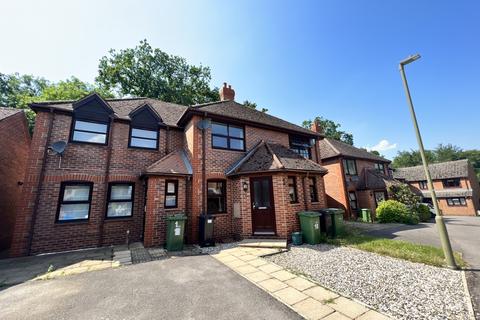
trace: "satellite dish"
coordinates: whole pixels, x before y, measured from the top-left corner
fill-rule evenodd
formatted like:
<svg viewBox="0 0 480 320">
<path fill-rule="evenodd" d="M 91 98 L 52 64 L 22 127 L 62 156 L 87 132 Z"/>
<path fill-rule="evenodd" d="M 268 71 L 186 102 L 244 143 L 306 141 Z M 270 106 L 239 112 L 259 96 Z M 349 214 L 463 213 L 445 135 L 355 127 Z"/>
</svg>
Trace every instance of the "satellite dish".
<svg viewBox="0 0 480 320">
<path fill-rule="evenodd" d="M 205 119 L 200 121 L 199 121 L 197 125 L 198 128 L 202 130 L 204 130 L 210 128 L 211 123 L 211 119 Z"/>
<path fill-rule="evenodd" d="M 65 150 L 67 143 L 68 142 L 62 141 L 56 141 L 58 142 L 54 142 L 50 147 L 50 149 L 54 151 L 55 153 L 60 155 L 61 156 Z"/>
</svg>

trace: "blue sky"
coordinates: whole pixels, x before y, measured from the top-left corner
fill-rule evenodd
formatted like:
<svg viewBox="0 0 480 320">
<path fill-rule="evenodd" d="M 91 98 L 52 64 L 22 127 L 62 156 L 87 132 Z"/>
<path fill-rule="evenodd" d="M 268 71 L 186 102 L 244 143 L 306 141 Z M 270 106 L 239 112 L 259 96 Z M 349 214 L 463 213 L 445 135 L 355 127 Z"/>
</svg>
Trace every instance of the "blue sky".
<svg viewBox="0 0 480 320">
<path fill-rule="evenodd" d="M 74 75 L 85 81 L 93 82 L 97 72 L 98 60 L 111 48 L 119 49 L 134 46 L 142 39 L 147 39 L 151 45 L 169 53 L 185 57 L 190 63 L 211 66 L 213 85 L 219 86 L 225 81 L 231 84 L 237 92 L 236 100 L 241 102 L 247 99 L 269 109 L 269 113 L 299 124 L 304 120 L 320 115 L 341 123 L 344 130 L 354 133 L 355 146 L 372 147 L 385 140 L 381 153 L 392 158 L 398 151 L 417 147 L 397 66 L 399 61 L 410 54 L 418 52 L 423 58 L 408 67 L 407 72 L 426 148 L 432 148 L 441 143 L 452 143 L 466 149 L 480 147 L 475 131 L 480 113 L 480 3 L 476 1 L 182 1 L 16 1 L 0 2 L 0 72 L 7 73 L 15 72 L 32 74 L 52 80 L 60 80 Z"/>
</svg>

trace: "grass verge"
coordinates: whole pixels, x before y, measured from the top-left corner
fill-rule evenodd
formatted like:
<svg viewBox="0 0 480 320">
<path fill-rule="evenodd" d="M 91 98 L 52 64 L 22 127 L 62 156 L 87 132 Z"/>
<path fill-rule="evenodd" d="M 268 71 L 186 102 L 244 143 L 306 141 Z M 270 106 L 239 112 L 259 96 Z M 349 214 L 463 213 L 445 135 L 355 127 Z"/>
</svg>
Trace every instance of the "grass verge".
<svg viewBox="0 0 480 320">
<path fill-rule="evenodd" d="M 341 237 L 334 239 L 325 239 L 325 242 L 329 244 L 352 247 L 358 249 L 383 255 L 406 260 L 413 262 L 423 263 L 429 265 L 441 267 L 445 267 L 446 264 L 442 248 L 425 245 L 411 243 L 405 241 L 374 237 L 361 234 L 358 230 L 349 229 Z M 460 253 L 454 252 L 455 259 L 459 267 L 464 268 L 468 265 L 466 263 L 462 258 Z"/>
</svg>

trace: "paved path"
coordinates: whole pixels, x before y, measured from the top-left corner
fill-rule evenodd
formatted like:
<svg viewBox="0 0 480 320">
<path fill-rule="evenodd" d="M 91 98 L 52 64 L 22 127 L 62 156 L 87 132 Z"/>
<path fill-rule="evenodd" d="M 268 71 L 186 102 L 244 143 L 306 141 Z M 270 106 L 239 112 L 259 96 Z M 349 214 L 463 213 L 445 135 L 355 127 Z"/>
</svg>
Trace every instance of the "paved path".
<svg viewBox="0 0 480 320">
<path fill-rule="evenodd" d="M 477 319 L 480 319 L 480 217 L 445 217 L 447 228 L 451 241 L 453 249 L 462 253 L 465 260 L 470 266 L 470 270 L 466 272 L 467 281 Z M 422 223 L 413 226 L 401 225 L 370 225 L 364 224 L 362 225 L 355 223 L 354 226 L 359 226 L 366 229 L 371 228 L 367 234 L 389 238 L 436 246 L 441 247 L 440 241 L 435 223 Z"/>
<path fill-rule="evenodd" d="M 352 319 L 365 320 L 387 320 L 389 318 L 361 304 L 322 287 L 315 283 L 301 276 L 296 275 L 273 263 L 261 258 L 262 256 L 278 252 L 278 250 L 272 249 L 256 248 L 237 247 L 223 250 L 218 253 L 211 255 L 221 262 L 273 296 L 280 301 L 297 312 L 305 318 L 315 320 L 348 320 Z"/>
<path fill-rule="evenodd" d="M 211 257 L 206 255 L 201 256 L 181 257 L 64 277 L 44 281 L 40 280 L 28 282 L 0 291 L 0 307 L 2 320 L 13 319 L 193 319 L 301 319 L 298 315 L 268 294 Z"/>
</svg>

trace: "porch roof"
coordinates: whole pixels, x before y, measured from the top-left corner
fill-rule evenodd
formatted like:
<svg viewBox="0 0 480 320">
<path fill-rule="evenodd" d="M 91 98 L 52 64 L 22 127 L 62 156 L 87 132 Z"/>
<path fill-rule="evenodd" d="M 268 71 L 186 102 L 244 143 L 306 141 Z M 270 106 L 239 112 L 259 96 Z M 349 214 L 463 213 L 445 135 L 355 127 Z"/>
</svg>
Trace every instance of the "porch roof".
<svg viewBox="0 0 480 320">
<path fill-rule="evenodd" d="M 146 169 L 144 173 L 146 175 L 181 175 L 183 176 L 192 174 L 192 167 L 184 150 L 181 150 L 170 153 L 148 167 Z"/>
<path fill-rule="evenodd" d="M 328 170 L 312 160 L 306 159 L 284 146 L 280 144 L 270 142 L 266 142 L 262 140 L 243 157 L 236 162 L 233 166 L 226 171 L 227 176 L 239 175 L 251 173 L 268 172 L 275 172 L 279 171 L 288 172 L 310 172 L 324 175 Z"/>
<path fill-rule="evenodd" d="M 369 169 L 365 168 L 361 174 L 359 178 L 358 185 L 358 189 L 363 190 L 385 189 L 392 185 L 396 185 L 401 184 L 401 182 L 391 177 L 376 171 L 377 170 Z"/>
</svg>

